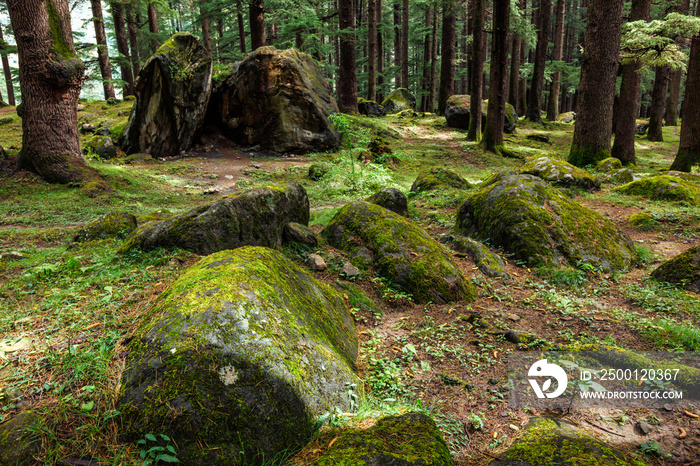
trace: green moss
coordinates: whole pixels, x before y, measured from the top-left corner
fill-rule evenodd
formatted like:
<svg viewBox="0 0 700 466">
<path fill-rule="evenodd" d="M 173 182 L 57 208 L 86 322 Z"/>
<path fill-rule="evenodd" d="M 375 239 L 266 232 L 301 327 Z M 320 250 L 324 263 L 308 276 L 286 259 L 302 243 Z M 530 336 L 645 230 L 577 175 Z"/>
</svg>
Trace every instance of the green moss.
<svg viewBox="0 0 700 466">
<path fill-rule="evenodd" d="M 589 190 L 599 189 L 599 184 L 593 176 L 587 171 L 563 161 L 548 157 L 540 157 L 529 160 L 518 172 L 537 176 L 554 185 L 567 186 L 574 186 Z"/>
<path fill-rule="evenodd" d="M 571 147 L 567 162 L 578 167 L 585 167 L 591 165 L 595 166 L 600 161 L 610 157 L 610 149 L 602 149 L 596 146 L 592 146 L 576 144 L 574 142 Z"/>
<path fill-rule="evenodd" d="M 673 201 L 695 206 L 700 205 L 700 189 L 694 183 L 667 175 L 663 175 L 640 179 L 614 189 L 613 191 L 628 195 L 637 195 L 644 196 L 653 200 L 658 200 Z"/>
<path fill-rule="evenodd" d="M 622 163 L 618 158 L 610 157 L 600 161 L 595 167 L 593 171 L 600 172 L 608 172 L 622 168 Z"/>
<path fill-rule="evenodd" d="M 444 168 L 435 168 L 419 173 L 410 190 L 414 192 L 429 191 L 441 187 L 450 187 L 460 189 L 470 189 L 471 187 L 470 183 L 454 171 Z"/>
<path fill-rule="evenodd" d="M 652 272 L 652 277 L 659 281 L 684 286 L 688 289 L 696 292 L 700 292 L 700 246 L 695 246 L 665 262 Z"/>
<path fill-rule="evenodd" d="M 97 239 L 101 239 L 109 237 L 118 237 L 123 238 L 132 232 L 136 228 L 137 222 L 135 216 L 128 212 L 118 211 L 107 214 L 99 219 L 92 222 L 87 225 L 74 237 L 74 241 L 88 241 Z"/>
<path fill-rule="evenodd" d="M 654 227 L 657 223 L 652 215 L 644 212 L 639 212 L 629 215 L 628 220 L 629 224 L 641 230 L 646 230 Z"/>
<path fill-rule="evenodd" d="M 46 8 L 48 16 L 49 27 L 53 41 L 53 49 L 57 54 L 63 58 L 68 59 L 76 58 L 76 55 L 71 46 L 66 41 L 64 37 L 64 31 L 62 22 L 54 4 L 54 0 L 46 0 Z"/>
</svg>

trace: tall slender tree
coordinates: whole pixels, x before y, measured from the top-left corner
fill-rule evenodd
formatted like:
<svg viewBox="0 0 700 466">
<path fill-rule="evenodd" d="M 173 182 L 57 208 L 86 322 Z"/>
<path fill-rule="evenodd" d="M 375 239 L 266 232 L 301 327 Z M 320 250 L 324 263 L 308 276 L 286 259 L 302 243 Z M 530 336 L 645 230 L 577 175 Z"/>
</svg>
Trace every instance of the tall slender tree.
<svg viewBox="0 0 700 466">
<path fill-rule="evenodd" d="M 130 61 L 130 56 L 125 25 L 124 6 L 120 1 L 111 1 L 110 4 L 114 26 L 118 52 L 120 55 L 117 60 L 118 64 L 120 68 L 121 78 L 124 83 L 122 90 L 122 96 L 134 95 L 134 78 Z"/>
<path fill-rule="evenodd" d="M 507 68 L 508 46 L 508 34 L 510 18 L 510 1 L 495 1 L 493 7 L 493 34 L 491 58 L 489 96 L 486 123 L 481 144 L 484 149 L 503 155 L 503 136 L 506 100 L 506 87 L 508 76 Z"/>
<path fill-rule="evenodd" d="M 209 10 L 208 12 L 207 0 L 200 0 L 199 6 L 200 10 L 201 23 L 202 31 L 202 41 L 204 48 L 211 53 L 212 49 L 211 40 Z"/>
<path fill-rule="evenodd" d="M 130 2 L 125 4 L 125 10 L 126 18 L 129 40 L 131 61 L 134 79 L 140 74 L 140 61 L 137 35 L 138 25 L 138 21 L 134 14 L 132 5 Z"/>
<path fill-rule="evenodd" d="M 151 47 L 154 52 L 160 47 L 160 42 L 157 36 L 159 32 L 158 19 L 157 20 L 156 1 L 149 1 L 147 9 L 149 30 L 151 39 Z"/>
<path fill-rule="evenodd" d="M 433 6 L 433 11 L 432 26 L 433 26 L 431 38 L 431 56 L 433 59 L 430 64 L 429 94 L 427 104 L 427 111 L 432 113 L 435 109 L 435 101 L 437 82 L 437 60 L 436 58 L 438 54 L 438 11 L 439 7 L 437 1 Z"/>
<path fill-rule="evenodd" d="M 403 0 L 402 13 L 402 23 L 401 46 L 401 83 L 402 87 L 407 88 L 409 87 L 409 46 L 408 48 L 409 40 L 409 0 Z"/>
<path fill-rule="evenodd" d="M 481 111 L 483 79 L 483 62 L 481 58 L 485 49 L 485 36 L 484 32 L 485 20 L 485 0 L 473 0 L 472 5 L 473 28 L 472 51 L 472 66 L 470 80 L 471 84 L 470 89 L 471 94 L 470 99 L 470 118 L 467 139 L 474 141 L 479 141 L 481 134 Z"/>
<path fill-rule="evenodd" d="M 384 75 L 384 49 L 382 12 L 382 0 L 376 0 L 376 13 L 377 35 L 377 90 L 377 102 L 382 102 L 384 95 L 384 84 L 385 80 Z"/>
<path fill-rule="evenodd" d="M 101 0 L 91 0 L 91 5 L 97 45 L 98 61 L 101 74 L 105 99 L 111 98 L 115 97 L 110 61 L 108 53 L 105 29 L 101 3 Z"/>
<path fill-rule="evenodd" d="M 578 90 L 578 109 L 573 140 L 568 159 L 569 163 L 581 167 L 595 163 L 610 156 L 610 147 L 612 132 L 612 117 L 621 33 L 623 6 L 623 0 L 590 0 L 588 4 L 588 14 L 581 69 L 581 75 Z"/>
<path fill-rule="evenodd" d="M 520 60 L 520 37 L 516 34 L 511 34 L 511 61 L 510 63 L 511 67 L 509 81 L 508 102 L 516 109 L 518 108 L 519 90 Z"/>
<path fill-rule="evenodd" d="M 251 40 L 251 49 L 254 50 L 265 45 L 266 43 L 266 35 L 264 13 L 264 4 L 263 0 L 252 0 L 249 5 L 250 26 Z"/>
<path fill-rule="evenodd" d="M 443 0 L 443 21 L 441 70 L 439 94 L 438 95 L 438 114 L 443 115 L 445 110 L 447 100 L 454 92 L 454 65 L 455 55 L 456 27 L 455 0 Z"/>
<path fill-rule="evenodd" d="M 8 97 L 8 104 L 13 106 L 16 104 L 13 85 L 12 76 L 9 63 L 8 56 L 6 49 L 7 46 L 5 41 L 2 30 L 2 23 L 0 23 L 0 56 L 2 60 L 3 69 Z"/>
<path fill-rule="evenodd" d="M 402 77 L 401 68 L 402 70 L 401 63 L 402 50 L 401 43 L 401 6 L 400 4 L 401 0 L 395 0 L 393 6 L 394 34 L 394 65 L 396 70 L 395 75 L 395 88 L 399 88 L 403 86 L 401 79 Z"/>
<path fill-rule="evenodd" d="M 552 60 L 561 62 L 563 54 L 564 31 L 565 9 L 565 0 L 557 0 L 555 15 L 555 26 L 553 39 L 554 44 Z M 559 98 L 561 83 L 561 71 L 558 70 L 553 73 L 547 109 L 547 119 L 551 121 L 556 121 L 559 111 Z"/>
<path fill-rule="evenodd" d="M 666 126 L 678 126 L 678 115 L 677 111 L 680 95 L 682 75 L 682 69 L 679 69 L 671 71 L 668 89 L 668 96 L 665 108 L 664 122 Z M 689 10 L 689 0 L 681 0 L 677 6 L 672 6 L 671 9 L 680 13 L 687 14 Z M 685 46 L 685 39 L 679 37 L 676 42 L 680 46 Z"/>
<path fill-rule="evenodd" d="M 421 87 L 424 92 L 421 98 L 420 110 L 423 112 L 427 112 L 427 104 L 429 92 L 429 88 L 431 84 L 430 75 L 430 69 L 432 61 L 431 52 L 432 52 L 431 45 L 432 15 L 432 10 L 431 5 L 428 4 L 425 13 L 425 25 L 428 29 L 425 34 L 424 39 L 423 70 L 421 83 Z"/>
<path fill-rule="evenodd" d="M 377 96 L 376 76 L 377 72 L 376 68 L 377 60 L 377 25 L 376 0 L 368 0 L 368 81 L 367 94 L 369 100 L 376 100 Z"/>
<path fill-rule="evenodd" d="M 246 54 L 246 48 L 245 33 L 244 20 L 242 10 L 242 6 L 240 0 L 238 1 L 237 18 L 239 40 L 239 49 L 242 54 Z"/>
<path fill-rule="evenodd" d="M 550 12 L 551 8 L 551 0 L 540 0 L 539 8 L 537 13 L 538 19 L 538 35 L 533 72 L 526 114 L 527 119 L 536 122 L 541 122 L 542 120 L 540 111 L 542 106 L 542 93 L 544 81 L 544 75 L 546 60 L 547 47 L 549 39 Z"/>
<path fill-rule="evenodd" d="M 357 104 L 357 88 L 355 54 L 355 24 L 353 0 L 338 0 L 339 12 L 339 26 L 341 31 L 339 34 L 340 50 L 338 92 L 338 103 L 340 111 L 346 113 L 357 113 L 358 109 Z"/>
<path fill-rule="evenodd" d="M 652 100 L 650 110 L 649 126 L 647 132 L 647 139 L 651 141 L 663 141 L 663 135 L 662 131 L 663 125 L 663 118 L 666 101 L 666 91 L 668 86 L 669 76 L 669 68 L 665 66 L 661 66 L 656 68 L 655 78 L 652 93 Z"/>
</svg>

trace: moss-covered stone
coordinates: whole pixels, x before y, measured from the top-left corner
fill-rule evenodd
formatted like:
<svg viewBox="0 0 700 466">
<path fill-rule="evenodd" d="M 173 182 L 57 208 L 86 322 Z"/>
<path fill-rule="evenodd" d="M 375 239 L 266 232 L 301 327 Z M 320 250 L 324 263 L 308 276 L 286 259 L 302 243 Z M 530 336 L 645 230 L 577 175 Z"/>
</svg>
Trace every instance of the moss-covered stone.
<svg viewBox="0 0 700 466">
<path fill-rule="evenodd" d="M 406 88 L 398 88 L 389 94 L 382 102 L 382 106 L 387 114 L 399 113 L 404 110 L 415 110 L 416 102 L 415 96 L 413 96 Z"/>
<path fill-rule="evenodd" d="M 530 160 L 519 169 L 520 173 L 528 174 L 536 176 L 554 185 L 570 187 L 571 186 L 579 187 L 591 191 L 596 190 L 600 188 L 600 183 L 587 171 L 574 166 L 564 161 L 544 156 Z"/>
<path fill-rule="evenodd" d="M 563 123 L 574 123 L 576 118 L 576 113 L 574 112 L 564 112 L 566 113 L 562 113 L 557 117 L 557 121 Z"/>
<path fill-rule="evenodd" d="M 343 297 L 350 308 L 356 309 L 367 312 L 376 317 L 381 317 L 383 313 L 381 308 L 357 285 L 351 282 L 342 280 L 344 281 L 337 281 L 333 284 Z"/>
<path fill-rule="evenodd" d="M 176 34 L 166 41 L 142 67 L 135 89 L 136 99 L 127 124 L 119 140 L 119 144 L 127 154 L 140 153 L 148 153 L 156 157 L 172 157 L 191 147 L 198 132 L 202 126 L 212 87 L 212 63 L 211 54 L 202 44 L 199 38 L 189 33 L 182 32 Z"/>
<path fill-rule="evenodd" d="M 309 168 L 308 175 L 311 180 L 318 181 L 324 177 L 330 170 L 330 169 L 327 165 L 319 163 L 313 163 Z"/>
<path fill-rule="evenodd" d="M 103 159 L 110 159 L 117 156 L 117 150 L 110 136 L 102 135 L 94 135 L 87 143 L 83 150 L 86 154 L 89 150 L 93 152 Z"/>
<path fill-rule="evenodd" d="M 133 214 L 123 211 L 118 211 L 109 213 L 90 223 L 80 230 L 73 239 L 74 242 L 88 241 L 110 237 L 124 238 L 137 228 L 137 219 Z"/>
<path fill-rule="evenodd" d="M 691 291 L 700 293 L 700 246 L 695 246 L 665 262 L 652 272 L 651 276 L 657 280 L 682 286 Z"/>
<path fill-rule="evenodd" d="M 32 466 L 36 464 L 35 457 L 39 452 L 41 442 L 39 438 L 31 433 L 30 427 L 39 421 L 39 416 L 31 411 L 23 411 L 4 423 L 0 423 L 0 464 L 10 466 Z"/>
<path fill-rule="evenodd" d="M 210 255 L 188 269 L 160 296 L 131 341 L 116 408 L 122 412 L 120 434 L 125 441 L 135 441 L 150 432 L 166 433 L 178 444 L 178 458 L 187 465 L 229 465 L 258 464 L 284 450 L 298 448 L 310 439 L 317 417 L 336 408 L 350 409 L 345 383 L 359 383 L 354 371 L 357 354 L 357 338 L 350 312 L 341 295 L 309 274 L 277 251 L 259 247 L 244 247 Z"/>
<path fill-rule="evenodd" d="M 673 201 L 695 206 L 700 205 L 700 188 L 693 183 L 685 180 L 667 175 L 662 175 L 637 180 L 614 189 L 614 191 L 622 194 L 643 196 L 653 200 L 658 200 Z"/>
<path fill-rule="evenodd" d="M 381 206 L 404 217 L 408 215 L 408 202 L 406 196 L 400 191 L 394 188 L 384 188 L 368 198 L 367 202 Z"/>
<path fill-rule="evenodd" d="M 153 222 L 139 227 L 125 242 L 118 251 L 122 253 L 135 248 L 149 250 L 160 247 L 171 248 L 177 247 L 202 255 L 246 245 L 256 245 L 274 248 L 281 248 L 283 227 L 290 222 L 296 222 L 306 226 L 310 218 L 308 197 L 304 188 L 296 184 L 287 185 L 273 185 L 232 194 L 184 213 L 172 216 L 159 222 Z"/>
<path fill-rule="evenodd" d="M 373 427 L 366 429 L 353 429 L 342 433 L 327 451 L 320 457 L 309 464 L 314 466 L 449 466 L 453 464 L 449 450 L 440 431 L 433 420 L 424 414 L 416 413 L 409 413 L 398 416 L 386 417 L 378 421 Z"/>
<path fill-rule="evenodd" d="M 446 105 L 445 112 L 446 126 L 465 130 L 468 130 L 470 117 L 470 104 L 471 100 L 469 95 L 453 95 L 448 98 Z M 513 134 L 517 127 L 517 111 L 510 103 L 506 103 L 505 111 L 504 132 L 508 134 Z M 488 107 L 488 100 L 483 100 L 481 108 L 482 122 L 482 127 L 486 126 L 485 125 Z"/>
<path fill-rule="evenodd" d="M 622 168 L 622 163 L 619 159 L 612 157 L 600 161 L 595 167 L 594 172 L 605 173 L 620 169 Z"/>
<path fill-rule="evenodd" d="M 645 466 L 643 462 L 637 460 L 623 452 L 615 449 L 592 437 L 577 427 L 557 419 L 543 417 L 532 419 L 525 429 L 523 436 L 514 442 L 509 449 L 500 455 L 500 459 L 491 462 L 490 466 L 632 466 Z"/>
<path fill-rule="evenodd" d="M 359 97 L 358 100 L 358 112 L 362 115 L 380 117 L 385 115 L 385 111 L 383 106 L 374 101 Z"/>
<path fill-rule="evenodd" d="M 474 287 L 464 276 L 445 249 L 420 227 L 402 217 L 379 206 L 365 202 L 355 202 L 340 209 L 322 233 L 330 245 L 353 253 L 365 246 L 372 254 L 373 264 L 378 273 L 412 295 L 415 302 L 428 302 L 442 303 L 463 299 L 473 300 L 475 296 Z"/>
<path fill-rule="evenodd" d="M 471 238 L 461 236 L 457 236 L 454 241 L 453 245 L 453 249 L 458 252 L 466 254 L 472 259 L 482 273 L 489 277 L 499 277 L 505 279 L 513 279 L 505 270 L 506 265 L 504 261 L 501 257 L 494 253 L 485 245 Z"/>
<path fill-rule="evenodd" d="M 596 180 L 601 183 L 614 184 L 626 184 L 631 182 L 635 180 L 633 172 L 628 168 L 621 168 L 604 173 L 600 174 L 596 177 Z"/>
<path fill-rule="evenodd" d="M 606 271 L 629 269 L 637 258 L 631 239 L 623 232 L 618 230 L 613 223 L 597 213 L 580 205 L 541 179 L 530 175 L 512 175 L 485 187 L 468 197 L 459 209 L 456 225 L 456 233 L 488 241 L 491 245 L 501 247 L 529 266 L 555 266 L 588 264 Z"/>
<path fill-rule="evenodd" d="M 314 249 L 318 244 L 318 240 L 315 233 L 305 225 L 294 222 L 291 222 L 283 227 L 283 243 L 288 244 L 297 243 Z"/>
<path fill-rule="evenodd" d="M 629 215 L 628 220 L 629 224 L 638 229 L 643 230 L 652 228 L 656 223 L 654 217 L 650 214 L 643 212 L 640 212 Z"/>
<path fill-rule="evenodd" d="M 138 223 L 139 225 L 151 222 L 164 220 L 174 215 L 170 210 L 166 209 L 160 209 L 137 217 Z"/>
<path fill-rule="evenodd" d="M 339 141 L 338 133 L 328 119 L 330 115 L 339 111 L 327 80 L 312 57 L 293 49 L 281 50 L 269 46 L 256 49 L 226 74 L 221 76 L 212 96 L 209 113 L 213 123 L 219 124 L 222 131 L 241 145 L 257 146 L 277 152 L 292 152 L 297 153 L 320 152 L 337 148 Z"/>
<path fill-rule="evenodd" d="M 420 172 L 418 176 L 412 185 L 410 191 L 415 192 L 428 191 L 442 187 L 448 187 L 460 189 L 470 189 L 471 187 L 470 183 L 458 174 L 451 170 L 443 168 L 436 168 Z"/>
</svg>

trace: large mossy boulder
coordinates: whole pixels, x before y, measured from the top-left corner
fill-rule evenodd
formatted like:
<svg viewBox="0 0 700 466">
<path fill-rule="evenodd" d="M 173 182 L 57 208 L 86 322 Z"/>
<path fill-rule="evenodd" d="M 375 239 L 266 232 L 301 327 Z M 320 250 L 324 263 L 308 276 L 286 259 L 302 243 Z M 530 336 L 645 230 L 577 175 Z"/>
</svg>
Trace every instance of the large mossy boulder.
<svg viewBox="0 0 700 466">
<path fill-rule="evenodd" d="M 41 440 L 36 434 L 36 426 L 40 421 L 39 415 L 31 411 L 23 411 L 13 417 L 5 422 L 0 424 L 0 465 L 15 466 L 33 466 L 37 464 L 35 457 L 40 453 Z"/>
<path fill-rule="evenodd" d="M 184 213 L 172 216 L 162 221 L 149 223 L 140 227 L 131 234 L 119 251 L 123 253 L 132 249 L 149 250 L 160 247 L 184 249 L 202 255 L 246 245 L 254 245 L 275 248 L 281 248 L 284 226 L 291 222 L 307 225 L 310 217 L 308 197 L 304 188 L 296 184 L 273 185 L 232 194 Z"/>
<path fill-rule="evenodd" d="M 604 159 L 597 163 L 593 170 L 600 173 L 607 173 L 612 171 L 617 170 L 622 168 L 622 162 L 617 158 L 613 157 L 609 157 Z"/>
<path fill-rule="evenodd" d="M 636 180 L 614 189 L 613 191 L 628 195 L 636 195 L 645 197 L 652 200 L 673 201 L 695 206 L 700 205 L 700 189 L 695 183 L 671 176 L 667 175 L 660 175 Z"/>
<path fill-rule="evenodd" d="M 386 209 L 405 217 L 408 215 L 408 202 L 406 196 L 400 190 L 393 188 L 384 188 L 368 198 L 367 202 L 378 205 Z"/>
<path fill-rule="evenodd" d="M 111 237 L 123 238 L 127 236 L 137 228 L 137 219 L 133 214 L 123 211 L 116 211 L 105 215 L 94 221 L 89 223 L 77 233 L 73 240 L 74 242 L 89 241 Z"/>
<path fill-rule="evenodd" d="M 519 173 L 534 175 L 556 186 L 573 187 L 577 187 L 591 191 L 600 189 L 600 184 L 595 177 L 585 170 L 574 166 L 562 160 L 556 159 L 550 157 L 542 156 L 531 160 L 527 162 L 519 169 Z"/>
<path fill-rule="evenodd" d="M 468 130 L 470 118 L 470 102 L 471 100 L 469 95 L 451 95 L 446 102 L 445 115 L 447 126 L 464 130 Z M 517 126 L 517 113 L 514 107 L 510 104 L 506 102 L 504 126 L 504 133 L 513 134 Z M 481 107 L 482 127 L 485 127 L 488 105 L 488 100 L 483 100 Z"/>
<path fill-rule="evenodd" d="M 474 288 L 451 258 L 447 250 L 421 228 L 410 221 L 379 206 L 361 201 L 349 204 L 340 209 L 321 233 L 331 246 L 347 251 L 351 255 L 364 249 L 368 252 L 363 257 L 368 256 L 379 275 L 389 280 L 411 295 L 416 302 L 426 302 L 443 303 L 464 299 L 473 300 L 475 296 Z"/>
<path fill-rule="evenodd" d="M 312 57 L 293 49 L 281 50 L 268 46 L 259 48 L 250 54 L 241 62 L 232 67 L 229 72 L 218 79 L 211 102 L 210 117 L 219 123 L 223 132 L 239 144 L 247 146 L 258 146 L 279 153 L 291 152 L 296 153 L 318 152 L 335 149 L 339 143 L 339 135 L 327 117 L 339 110 L 328 83 Z"/>
<path fill-rule="evenodd" d="M 133 441 L 153 432 L 168 434 L 178 446 L 178 460 L 187 465 L 230 465 L 259 464 L 281 452 L 301 447 L 311 438 L 317 418 L 337 408 L 347 410 L 350 406 L 346 383 L 359 383 L 354 371 L 358 348 L 357 337 L 350 311 L 339 293 L 318 281 L 278 251 L 260 247 L 244 247 L 207 256 L 188 269 L 158 298 L 130 343 L 116 408 L 121 412 L 120 434 L 125 441 Z"/>
<path fill-rule="evenodd" d="M 696 293 L 700 293 L 700 246 L 695 246 L 665 262 L 652 272 L 651 276 L 659 281 L 683 286 L 687 289 Z"/>
<path fill-rule="evenodd" d="M 500 458 L 491 462 L 490 466 L 644 466 L 644 462 L 638 460 L 594 438 L 579 428 L 557 419 L 545 417 L 532 418 L 526 427 L 523 436 L 515 441 L 505 452 L 500 454 Z"/>
<path fill-rule="evenodd" d="M 561 123 L 565 123 L 567 124 L 574 123 L 576 119 L 576 113 L 572 111 L 573 112 L 567 112 L 559 114 L 557 118 L 557 121 Z"/>
<path fill-rule="evenodd" d="M 469 196 L 459 209 L 456 225 L 456 233 L 488 241 L 490 245 L 500 247 L 513 254 L 515 259 L 525 262 L 529 266 L 570 266 L 575 267 L 586 264 L 608 271 L 628 270 L 635 261 L 636 255 L 631 239 L 623 232 L 618 230 L 613 223 L 596 212 L 582 206 L 540 178 L 525 174 L 507 176 Z"/>
<path fill-rule="evenodd" d="M 353 429 L 340 434 L 329 449 L 319 458 L 309 463 L 312 466 L 337 466 L 341 465 L 366 466 L 449 466 L 453 464 L 449 449 L 440 431 L 432 419 L 422 413 L 408 413 L 402 415 L 382 418 L 373 426 L 367 429 Z"/>
<path fill-rule="evenodd" d="M 161 46 L 142 68 L 137 79 L 135 89 L 136 99 L 131 111 L 128 124 L 119 140 L 120 145 L 127 154 L 140 153 L 147 153 L 157 157 L 169 157 L 177 155 L 191 147 L 202 125 L 211 93 L 212 85 L 212 62 L 211 53 L 205 49 L 199 38 L 189 33 L 182 32 L 174 35 Z"/>
<path fill-rule="evenodd" d="M 106 135 L 95 135 L 86 144 L 83 151 L 86 154 L 91 151 L 103 159 L 111 159 L 117 157 L 117 149 L 111 137 Z"/>
<path fill-rule="evenodd" d="M 411 192 L 418 192 L 429 191 L 434 189 L 447 187 L 459 189 L 471 189 L 470 183 L 457 173 L 451 170 L 443 168 L 434 168 L 432 169 L 420 172 L 410 189 Z"/>
<path fill-rule="evenodd" d="M 407 90 L 409 89 L 399 88 L 392 92 L 383 100 L 381 105 L 387 114 L 391 114 L 398 113 L 405 110 L 415 110 L 416 104 L 416 97 Z"/>
<path fill-rule="evenodd" d="M 365 99 L 359 96 L 358 101 L 358 112 L 362 115 L 378 117 L 384 116 L 386 113 L 383 106 L 372 100 Z"/>
</svg>

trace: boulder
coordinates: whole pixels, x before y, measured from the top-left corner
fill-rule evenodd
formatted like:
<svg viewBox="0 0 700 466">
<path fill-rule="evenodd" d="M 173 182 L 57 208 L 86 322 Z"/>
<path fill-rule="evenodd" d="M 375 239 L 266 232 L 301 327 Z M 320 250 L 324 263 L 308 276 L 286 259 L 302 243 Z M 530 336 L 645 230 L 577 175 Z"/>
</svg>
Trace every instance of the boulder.
<svg viewBox="0 0 700 466">
<path fill-rule="evenodd" d="M 77 234 L 73 239 L 74 242 L 90 241 L 110 237 L 124 238 L 134 231 L 137 227 L 137 219 L 133 214 L 123 211 L 116 211 L 107 214 L 96 220 L 88 224 L 82 229 Z"/>
<path fill-rule="evenodd" d="M 437 188 L 446 187 L 461 189 L 470 189 L 471 187 L 470 183 L 458 174 L 451 170 L 443 168 L 436 168 L 420 172 L 418 176 L 412 185 L 410 191 L 414 192 L 429 191 Z"/>
<path fill-rule="evenodd" d="M 330 170 L 330 169 L 327 165 L 318 163 L 314 163 L 309 166 L 308 175 L 311 180 L 318 181 L 324 177 Z"/>
<path fill-rule="evenodd" d="M 663 263 L 652 272 L 651 276 L 659 281 L 683 286 L 687 289 L 696 293 L 700 293 L 700 246 L 695 246 Z"/>
<path fill-rule="evenodd" d="M 619 187 L 613 189 L 614 192 L 618 192 L 622 194 L 643 196 L 652 200 L 673 201 L 695 206 L 700 205 L 700 189 L 695 183 L 671 176 L 667 175 L 660 175 L 636 180 Z"/>
<path fill-rule="evenodd" d="M 596 180 L 601 183 L 614 184 L 626 184 L 636 180 L 632 172 L 629 168 L 621 168 L 619 169 L 613 170 L 606 173 L 602 173 L 596 177 Z"/>
<path fill-rule="evenodd" d="M 328 268 L 326 263 L 324 259 L 320 255 L 311 253 L 308 257 L 308 263 L 310 268 L 314 271 L 323 271 Z"/>
<path fill-rule="evenodd" d="M 119 141 L 120 145 L 127 154 L 138 153 L 148 153 L 156 157 L 172 157 L 191 147 L 202 124 L 211 92 L 212 61 L 211 53 L 207 51 L 197 37 L 189 33 L 182 32 L 176 34 L 166 41 L 145 64 L 140 71 L 135 88 L 136 99 L 131 111 L 128 123 Z"/>
<path fill-rule="evenodd" d="M 153 211 L 146 214 L 141 215 L 137 218 L 139 226 L 140 225 L 151 222 L 157 221 L 161 221 L 174 215 L 170 210 L 166 209 L 158 209 L 160 210 Z"/>
<path fill-rule="evenodd" d="M 639 213 L 634 213 L 629 216 L 628 219 L 629 224 L 636 228 L 640 230 L 647 230 L 653 228 L 657 223 L 653 216 L 651 214 L 644 212 L 637 212 Z"/>
<path fill-rule="evenodd" d="M 360 201 L 345 206 L 339 210 L 321 234 L 331 246 L 347 251 L 351 255 L 365 247 L 371 254 L 372 264 L 379 275 L 389 280 L 411 295 L 416 302 L 421 303 L 431 301 L 439 304 L 462 299 L 474 300 L 475 294 L 474 287 L 466 278 L 445 249 L 421 228 L 403 217 L 379 206 Z"/>
<path fill-rule="evenodd" d="M 415 110 L 416 104 L 415 96 L 408 91 L 408 89 L 402 88 L 398 88 L 389 94 L 383 101 L 381 105 L 386 113 L 389 114 L 398 113 L 405 110 Z"/>
<path fill-rule="evenodd" d="M 534 175 L 554 185 L 570 187 L 579 187 L 591 191 L 600 189 L 600 183 L 588 171 L 574 166 L 564 161 L 545 156 L 533 159 L 529 161 L 519 169 L 519 173 Z"/>
<path fill-rule="evenodd" d="M 558 122 L 570 124 L 568 123 L 574 123 L 576 119 L 576 113 L 574 112 L 566 112 L 558 115 L 557 120 Z"/>
<path fill-rule="evenodd" d="M 457 236 L 454 240 L 452 249 L 460 253 L 467 254 L 483 274 L 489 277 L 495 278 L 512 279 L 511 275 L 505 271 L 506 264 L 500 256 L 494 253 L 485 245 L 471 238 L 461 236 Z"/>
<path fill-rule="evenodd" d="M 5 116 L 7 117 L 1 117 L 0 120 L 0 126 L 12 123 L 14 120 L 14 118 L 10 116 Z"/>
<path fill-rule="evenodd" d="M 262 187 L 229 195 L 181 214 L 175 215 L 159 222 L 152 222 L 142 226 L 132 233 L 119 250 L 123 253 L 137 247 L 144 251 L 162 247 L 171 248 L 178 247 L 202 255 L 246 245 L 254 245 L 275 248 L 281 248 L 284 226 L 291 222 L 307 225 L 310 217 L 308 196 L 302 186 L 295 184 Z"/>
<path fill-rule="evenodd" d="M 366 99 L 359 97 L 358 100 L 358 112 L 362 115 L 380 117 L 386 114 L 383 107 L 375 101 Z"/>
<path fill-rule="evenodd" d="M 101 159 L 111 159 L 117 157 L 117 149 L 110 136 L 104 135 L 95 135 L 87 143 L 84 149 L 84 153 L 91 151 L 98 155 Z"/>
<path fill-rule="evenodd" d="M 382 418 L 372 427 L 365 429 L 350 429 L 340 434 L 320 457 L 308 463 L 312 466 L 341 465 L 392 466 L 449 466 L 453 464 L 449 449 L 439 429 L 431 418 L 421 413 L 410 412 L 402 415 Z"/>
<path fill-rule="evenodd" d="M 358 349 L 357 337 L 350 311 L 339 293 L 314 278 L 279 252 L 268 248 L 246 246 L 235 250 L 221 251 L 204 258 L 188 269 L 160 295 L 130 342 L 116 407 L 121 413 L 120 435 L 124 441 L 132 442 L 151 432 L 166 433 L 178 446 L 177 458 L 184 464 L 196 466 L 259 464 L 281 452 L 303 446 L 312 436 L 317 419 L 326 412 L 351 409 L 346 384 L 360 383 L 354 372 Z"/>
<path fill-rule="evenodd" d="M 591 465 L 604 466 L 642 466 L 646 464 L 592 437 L 581 429 L 558 419 L 543 417 L 537 417 L 531 419 L 525 429 L 522 437 L 518 439 L 504 452 L 500 454 L 500 458 L 492 461 L 489 466 L 587 466 Z"/>
<path fill-rule="evenodd" d="M 446 102 L 445 115 L 447 126 L 460 129 L 468 130 L 470 117 L 470 95 L 451 95 Z M 514 133 L 517 126 L 517 113 L 514 107 L 510 104 L 506 102 L 504 126 L 504 132 L 510 134 Z M 486 122 L 488 103 L 487 99 L 482 102 L 482 127 L 484 127 Z"/>
<path fill-rule="evenodd" d="M 408 202 L 406 197 L 400 190 L 393 188 L 384 188 L 367 199 L 367 202 L 381 206 L 395 213 L 405 217 L 408 213 Z"/>
<path fill-rule="evenodd" d="M 596 212 L 582 206 L 538 177 L 524 174 L 507 176 L 469 196 L 461 206 L 457 214 L 456 233 L 487 241 L 490 245 L 500 247 L 513 254 L 515 259 L 525 262 L 529 266 L 579 266 L 586 263 L 605 271 L 627 270 L 636 261 L 636 254 L 631 239 L 623 232 L 618 230 L 612 222 Z"/>
<path fill-rule="evenodd" d="M 302 244 L 311 248 L 315 248 L 318 244 L 318 240 L 315 233 L 307 226 L 296 222 L 290 222 L 283 227 L 283 243 L 289 244 L 292 243 Z"/>
<path fill-rule="evenodd" d="M 32 411 L 24 411 L 17 414 L 13 417 L 0 425 L 0 464 L 11 466 L 28 466 L 38 464 L 34 458 L 39 454 L 41 445 L 41 440 L 36 433 L 35 425 L 41 422 L 40 417 Z"/>
<path fill-rule="evenodd" d="M 279 51 L 273 47 L 260 47 L 231 69 L 218 80 L 212 99 L 209 113 L 220 123 L 223 132 L 239 144 L 247 146 L 256 146 L 276 152 L 308 153 L 336 149 L 339 143 L 339 135 L 327 117 L 339 111 L 335 100 L 331 94 L 329 85 L 316 63 L 310 56 L 292 49 Z"/>
<path fill-rule="evenodd" d="M 381 308 L 366 294 L 364 290 L 354 283 L 347 281 L 336 280 L 332 285 L 342 294 L 351 309 L 356 309 L 367 312 L 376 317 L 381 317 L 383 313 Z"/>
<path fill-rule="evenodd" d="M 606 173 L 614 171 L 622 168 L 622 162 L 617 158 L 613 157 L 609 157 L 604 159 L 597 163 L 593 171 L 601 173 Z"/>
</svg>

